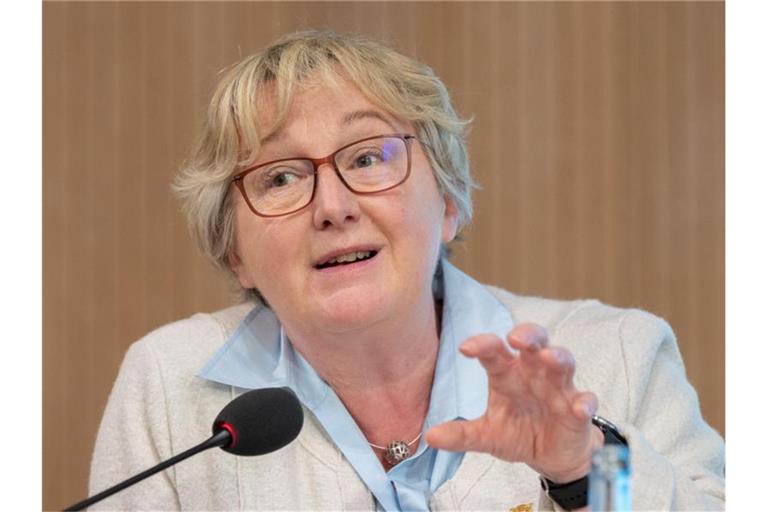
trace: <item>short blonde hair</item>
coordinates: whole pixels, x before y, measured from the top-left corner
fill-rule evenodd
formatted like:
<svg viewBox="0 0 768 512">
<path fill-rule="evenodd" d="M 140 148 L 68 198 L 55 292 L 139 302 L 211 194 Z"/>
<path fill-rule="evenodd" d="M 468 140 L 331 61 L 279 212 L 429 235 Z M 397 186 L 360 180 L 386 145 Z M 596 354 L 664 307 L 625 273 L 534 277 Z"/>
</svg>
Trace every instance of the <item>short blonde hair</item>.
<svg viewBox="0 0 768 512">
<path fill-rule="evenodd" d="M 319 74 L 328 78 L 341 75 L 355 85 L 372 102 L 397 119 L 414 124 L 417 138 L 426 142 L 425 149 L 440 190 L 457 206 L 460 228 L 470 222 L 472 215 L 471 191 L 475 186 L 470 174 L 465 139 L 469 120 L 460 119 L 452 107 L 446 87 L 429 67 L 370 39 L 357 35 L 345 35 L 327 31 L 305 31 L 287 35 L 262 51 L 240 61 L 225 71 L 214 92 L 201 133 L 190 158 L 181 169 L 174 183 L 174 189 L 183 202 L 183 209 L 194 237 L 207 257 L 219 268 L 229 269 L 228 257 L 234 247 L 233 209 L 229 198 L 230 178 L 236 170 L 255 161 L 258 156 L 260 142 L 267 134 L 264 130 L 277 128 L 286 119 L 294 92 L 311 75 Z M 277 122 L 272 126 L 261 126 L 258 109 L 258 100 L 269 93 L 277 108 Z"/>
</svg>

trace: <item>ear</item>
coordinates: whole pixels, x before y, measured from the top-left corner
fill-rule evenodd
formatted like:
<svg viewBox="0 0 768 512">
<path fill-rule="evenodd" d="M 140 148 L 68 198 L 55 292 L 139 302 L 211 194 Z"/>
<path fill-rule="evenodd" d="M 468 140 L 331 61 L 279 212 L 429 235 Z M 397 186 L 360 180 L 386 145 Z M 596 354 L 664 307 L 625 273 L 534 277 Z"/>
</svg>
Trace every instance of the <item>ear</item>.
<svg viewBox="0 0 768 512">
<path fill-rule="evenodd" d="M 446 244 L 452 241 L 455 237 L 457 233 L 459 225 L 459 213 L 454 200 L 450 197 L 446 196 L 444 201 L 445 205 L 441 241 Z"/>
<path fill-rule="evenodd" d="M 246 289 L 251 289 L 255 288 L 255 284 L 247 271 L 246 266 L 234 248 L 228 253 L 227 257 L 228 265 L 237 278 L 241 286 Z"/>
</svg>

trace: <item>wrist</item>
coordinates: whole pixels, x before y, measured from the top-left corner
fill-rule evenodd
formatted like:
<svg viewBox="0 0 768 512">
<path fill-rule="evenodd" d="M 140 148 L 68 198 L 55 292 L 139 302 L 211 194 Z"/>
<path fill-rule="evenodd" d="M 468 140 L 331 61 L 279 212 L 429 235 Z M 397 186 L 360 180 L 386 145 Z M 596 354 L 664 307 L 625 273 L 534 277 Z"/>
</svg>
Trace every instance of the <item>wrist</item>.
<svg viewBox="0 0 768 512">
<path fill-rule="evenodd" d="M 590 471 L 592 454 L 597 450 L 603 447 L 605 443 L 605 437 L 602 431 L 596 425 L 591 425 L 591 438 L 590 443 L 585 451 L 581 461 L 570 468 L 561 471 L 549 472 L 540 471 L 540 476 L 545 479 L 552 485 L 558 485 L 567 484 L 578 480 L 588 475 Z"/>
<path fill-rule="evenodd" d="M 557 478 L 572 479 L 563 483 L 558 483 L 543 476 L 540 477 L 541 487 L 551 500 L 565 510 L 586 510 L 588 503 L 588 495 L 591 464 L 591 455 L 586 470 L 580 467 L 572 472 L 565 472 L 551 475 Z M 594 416 L 591 423 L 600 431 L 598 437 L 593 434 L 590 450 L 597 450 L 607 444 L 616 444 L 628 446 L 628 442 L 615 425 L 602 417 Z M 544 471 L 539 473 L 544 476 Z"/>
</svg>

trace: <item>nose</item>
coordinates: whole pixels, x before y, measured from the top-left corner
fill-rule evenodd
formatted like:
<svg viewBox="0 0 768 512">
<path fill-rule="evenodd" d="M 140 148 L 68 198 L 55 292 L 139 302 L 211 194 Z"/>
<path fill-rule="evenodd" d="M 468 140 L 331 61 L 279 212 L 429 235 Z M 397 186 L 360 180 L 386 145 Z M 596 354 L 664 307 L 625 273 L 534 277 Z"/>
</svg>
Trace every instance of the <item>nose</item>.
<svg viewBox="0 0 768 512">
<path fill-rule="evenodd" d="M 331 164 L 323 164 L 318 169 L 315 178 L 315 194 L 312 204 L 313 223 L 316 229 L 323 230 L 335 227 L 339 228 L 348 223 L 356 222 L 360 215 L 360 207 L 357 195 L 347 188 Z"/>
</svg>

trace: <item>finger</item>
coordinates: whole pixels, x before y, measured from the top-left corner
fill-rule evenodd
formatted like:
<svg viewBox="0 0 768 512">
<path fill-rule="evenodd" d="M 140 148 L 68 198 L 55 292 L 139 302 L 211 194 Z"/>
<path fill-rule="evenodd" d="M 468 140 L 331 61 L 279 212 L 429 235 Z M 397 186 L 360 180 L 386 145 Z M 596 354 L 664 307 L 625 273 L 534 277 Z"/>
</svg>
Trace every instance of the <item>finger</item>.
<svg viewBox="0 0 768 512">
<path fill-rule="evenodd" d="M 573 389 L 573 378 L 575 370 L 575 360 L 571 352 L 563 347 L 551 347 L 540 351 L 540 356 L 547 366 L 547 377 L 551 384 L 556 387 L 564 390 Z"/>
<path fill-rule="evenodd" d="M 539 378 L 546 376 L 546 370 L 544 362 L 541 357 L 540 351 L 547 347 L 549 343 L 546 329 L 536 324 L 530 323 L 524 323 L 516 326 L 507 336 L 508 344 L 519 351 L 521 367 L 524 368 L 527 374 Z"/>
<path fill-rule="evenodd" d="M 483 334 L 472 337 L 459 348 L 465 356 L 477 358 L 486 370 L 489 375 L 497 375 L 506 372 L 514 361 L 515 357 L 511 350 L 504 342 L 501 338 L 492 334 Z"/>
<path fill-rule="evenodd" d="M 535 351 L 544 348 L 548 346 L 548 334 L 545 328 L 536 324 L 530 323 L 524 323 L 516 326 L 511 330 L 507 336 L 508 342 L 514 348 L 523 351 L 530 350 Z"/>
<path fill-rule="evenodd" d="M 426 443 L 435 448 L 450 451 L 487 451 L 485 446 L 483 446 L 483 439 L 480 433 L 478 420 L 465 421 L 461 420 L 457 420 L 440 424 L 428 430 L 425 436 Z"/>
<path fill-rule="evenodd" d="M 598 401 L 596 395 L 591 392 L 580 392 L 575 398 L 572 403 L 572 412 L 579 420 L 591 420 L 598 408 Z"/>
</svg>

